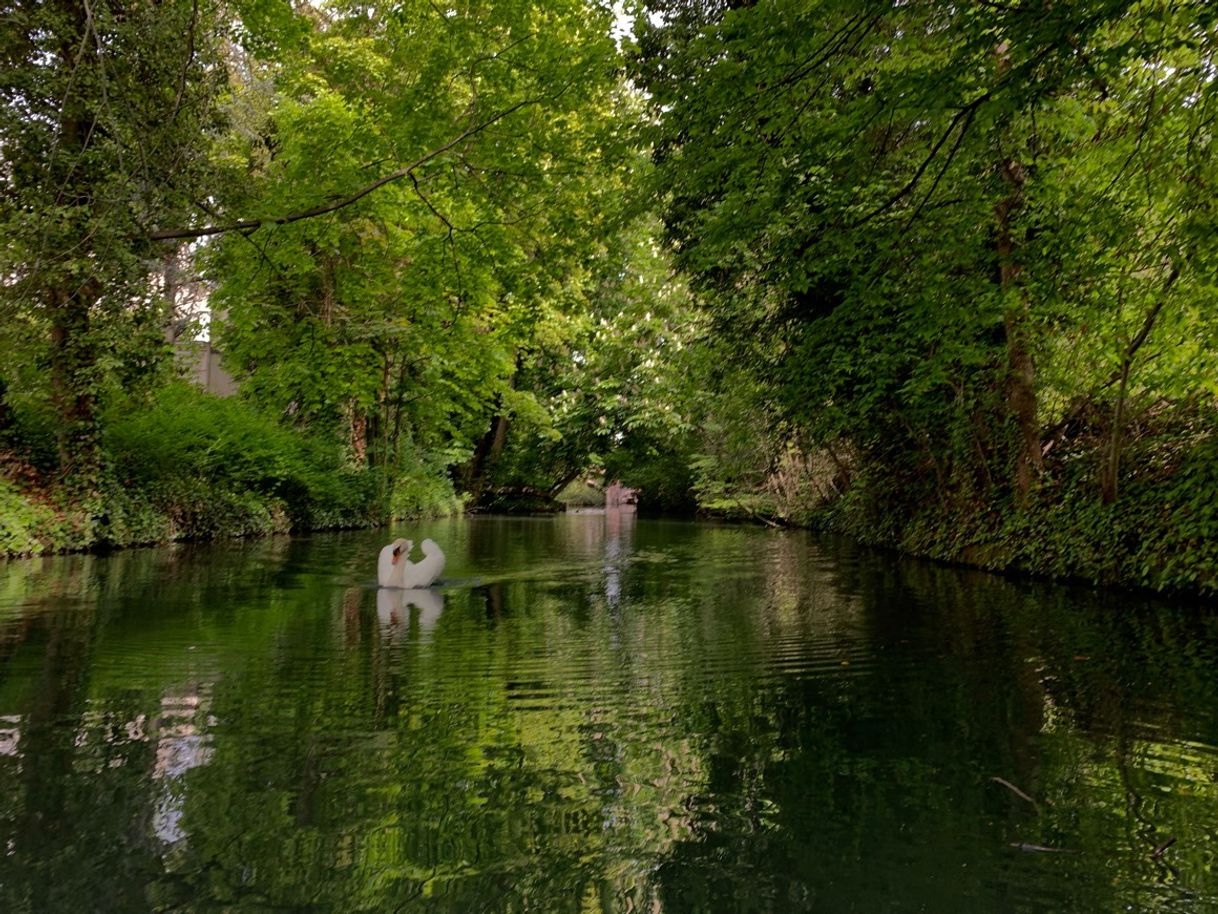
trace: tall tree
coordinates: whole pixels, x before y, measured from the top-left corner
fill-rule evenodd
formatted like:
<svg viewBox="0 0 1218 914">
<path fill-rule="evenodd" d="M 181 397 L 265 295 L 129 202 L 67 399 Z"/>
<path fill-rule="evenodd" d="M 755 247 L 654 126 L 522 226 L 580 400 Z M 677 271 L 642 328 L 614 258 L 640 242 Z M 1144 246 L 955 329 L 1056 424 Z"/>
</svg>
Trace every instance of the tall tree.
<svg viewBox="0 0 1218 914">
<path fill-rule="evenodd" d="M 56 412 L 60 473 L 87 492 L 97 483 L 99 404 L 112 385 L 132 382 L 161 352 L 164 300 L 156 290 L 157 265 L 167 254 L 167 244 L 151 239 L 156 226 L 185 221 L 212 189 L 211 136 L 223 127 L 216 101 L 225 84 L 221 9 L 209 0 L 172 0 L 151 4 L 80 0 L 41 2 L 11 0 L 0 13 L 6 25 L 0 47 L 0 153 L 4 207 L 0 219 L 5 241 L 0 248 L 0 340 L 26 366 L 47 366 L 47 372 L 23 372 L 11 362 L 5 370 L 10 384 L 51 402 Z"/>
<path fill-rule="evenodd" d="M 1176 302 L 1213 267 L 1195 242 L 1209 206 L 1185 202 L 1171 188 L 1208 174 L 1214 12 L 1205 4 L 1110 0 L 1052 5 L 825 3 L 653 4 L 651 18 L 640 21 L 634 71 L 651 99 L 655 125 L 647 133 L 658 163 L 656 188 L 673 250 L 739 362 L 787 404 L 777 421 L 796 421 L 824 442 L 845 435 L 867 454 L 893 496 L 919 504 L 927 487 L 944 499 L 955 489 L 1006 491 L 1023 500 L 1039 473 L 1047 428 L 1096 390 L 1091 366 L 1060 364 L 1079 353 L 1061 347 L 1062 334 L 1110 348 L 1114 337 L 1096 338 L 1105 320 L 1097 288 L 1153 291 L 1139 307 L 1124 306 L 1115 380 L 1138 359 L 1169 295 Z M 1080 289 L 1069 278 L 1091 262 L 1090 281 Z M 1064 251 L 1047 242 L 1065 232 L 1074 242 Z"/>
<path fill-rule="evenodd" d="M 424 2 L 370 10 L 337 4 L 320 8 L 306 47 L 265 69 L 274 91 L 252 105 L 264 114 L 239 157 L 250 165 L 240 196 L 225 203 L 229 212 L 245 214 L 246 231 L 226 236 L 212 259 L 217 305 L 227 311 L 220 340 L 249 395 L 295 420 L 338 431 L 349 440 L 352 456 L 394 476 L 407 463 L 430 460 L 429 470 L 465 461 L 467 484 L 477 488 L 512 416 L 537 413 L 536 398 L 512 380 L 520 367 L 580 300 L 581 260 L 608 222 L 625 151 L 616 126 L 616 57 L 606 12 L 574 0 L 540 9 L 530 3 L 465 4 L 446 11 Z M 243 91 L 258 96 L 254 80 Z"/>
</svg>

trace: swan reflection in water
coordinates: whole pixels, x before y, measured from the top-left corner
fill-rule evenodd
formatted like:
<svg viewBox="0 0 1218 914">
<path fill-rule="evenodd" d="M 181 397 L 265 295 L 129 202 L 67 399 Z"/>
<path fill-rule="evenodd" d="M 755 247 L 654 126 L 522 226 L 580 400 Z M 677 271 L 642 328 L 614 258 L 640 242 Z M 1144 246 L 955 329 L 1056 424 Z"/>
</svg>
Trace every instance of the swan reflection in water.
<svg viewBox="0 0 1218 914">
<path fill-rule="evenodd" d="M 416 608 L 415 625 L 419 632 L 431 632 L 444 609 L 444 596 L 440 591 L 429 588 L 413 588 L 409 589 L 379 588 L 377 592 L 377 612 L 380 623 L 384 626 L 394 628 L 406 628 L 410 621 L 410 610 L 412 606 Z"/>
</svg>

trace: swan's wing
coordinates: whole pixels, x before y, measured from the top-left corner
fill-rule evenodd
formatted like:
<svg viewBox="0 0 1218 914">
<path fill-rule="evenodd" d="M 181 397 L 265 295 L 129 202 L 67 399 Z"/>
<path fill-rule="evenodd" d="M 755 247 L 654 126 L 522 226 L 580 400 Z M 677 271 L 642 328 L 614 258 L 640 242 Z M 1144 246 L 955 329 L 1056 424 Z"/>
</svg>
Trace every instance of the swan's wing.
<svg viewBox="0 0 1218 914">
<path fill-rule="evenodd" d="M 446 565 L 446 555 L 434 540 L 426 539 L 421 546 L 426 557 L 419 563 L 420 571 L 420 581 L 414 586 L 427 587 L 440 577 Z"/>
<path fill-rule="evenodd" d="M 397 569 L 393 563 L 393 551 L 395 547 L 392 543 L 383 548 L 379 553 L 377 566 L 378 586 L 383 587 L 395 586 L 392 580 Z"/>
</svg>

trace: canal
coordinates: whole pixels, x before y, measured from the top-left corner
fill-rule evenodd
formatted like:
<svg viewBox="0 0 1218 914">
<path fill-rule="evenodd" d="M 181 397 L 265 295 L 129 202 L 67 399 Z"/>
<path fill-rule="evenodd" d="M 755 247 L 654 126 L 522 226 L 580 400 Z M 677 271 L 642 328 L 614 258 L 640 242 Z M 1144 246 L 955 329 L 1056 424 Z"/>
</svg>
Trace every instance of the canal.
<svg viewBox="0 0 1218 914">
<path fill-rule="evenodd" d="M 793 532 L 614 516 L 466 518 L 379 531 L 171 547 L 0 564 L 0 910 L 75 911 L 732 912 L 1218 912 L 1218 616 L 1200 606 L 943 568 Z M 429 592 L 377 592 L 376 551 L 393 536 L 434 537 L 449 554 L 444 579 Z"/>
</svg>

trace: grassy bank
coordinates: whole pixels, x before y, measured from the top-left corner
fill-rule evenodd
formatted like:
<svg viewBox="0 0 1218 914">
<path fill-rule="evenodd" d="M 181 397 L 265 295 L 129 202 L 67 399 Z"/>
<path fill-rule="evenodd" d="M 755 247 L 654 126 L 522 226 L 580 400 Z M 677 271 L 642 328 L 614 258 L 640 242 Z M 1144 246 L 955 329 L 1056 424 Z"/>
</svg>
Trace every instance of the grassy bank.
<svg viewBox="0 0 1218 914">
<path fill-rule="evenodd" d="M 170 542 L 374 526 L 394 518 L 442 515 L 460 510 L 461 502 L 444 476 L 425 466 L 405 469 L 391 481 L 387 474 L 351 465 L 338 444 L 282 426 L 238 400 L 211 397 L 185 385 L 171 385 L 149 402 L 119 404 L 107 418 L 100 478 L 92 491 L 82 497 L 54 477 L 54 437 L 32 413 L 9 429 L 0 454 L 0 555 L 11 557 Z"/>
</svg>

